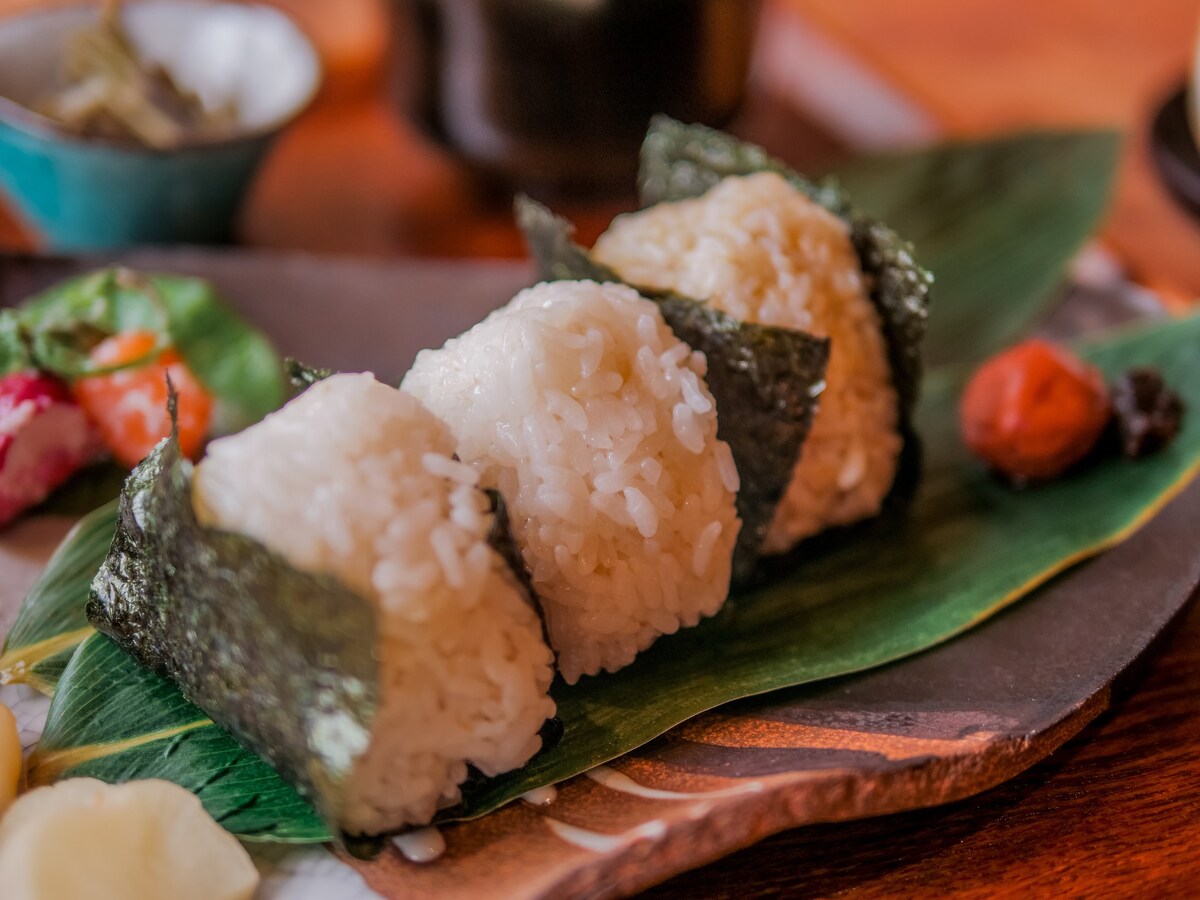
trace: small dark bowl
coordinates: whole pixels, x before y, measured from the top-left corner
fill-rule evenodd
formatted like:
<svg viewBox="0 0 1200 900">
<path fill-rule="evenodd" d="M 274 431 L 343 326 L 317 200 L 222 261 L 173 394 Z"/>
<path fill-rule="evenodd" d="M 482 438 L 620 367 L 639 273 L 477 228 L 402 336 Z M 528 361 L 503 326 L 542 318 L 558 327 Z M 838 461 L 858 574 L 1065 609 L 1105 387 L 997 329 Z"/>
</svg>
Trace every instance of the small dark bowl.
<svg viewBox="0 0 1200 900">
<path fill-rule="evenodd" d="M 397 92 L 412 121 L 477 169 L 514 188 L 583 192 L 632 187 L 638 148 L 651 116 L 661 112 L 686 121 L 720 126 L 732 116 L 743 98 L 762 0 L 394 0 L 397 25 Z"/>
<path fill-rule="evenodd" d="M 1200 151 L 1189 120 L 1188 99 L 1188 88 L 1186 84 L 1167 99 L 1155 115 L 1151 129 L 1150 141 L 1152 156 L 1160 176 L 1174 199 L 1196 217 L 1200 219 Z"/>
</svg>

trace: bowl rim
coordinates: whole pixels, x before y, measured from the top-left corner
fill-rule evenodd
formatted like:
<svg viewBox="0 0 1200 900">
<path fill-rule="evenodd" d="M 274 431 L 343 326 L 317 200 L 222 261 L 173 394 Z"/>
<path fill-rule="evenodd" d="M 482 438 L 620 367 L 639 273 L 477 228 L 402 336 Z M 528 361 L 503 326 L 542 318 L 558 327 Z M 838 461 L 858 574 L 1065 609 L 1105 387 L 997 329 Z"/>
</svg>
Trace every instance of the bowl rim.
<svg viewBox="0 0 1200 900">
<path fill-rule="evenodd" d="M 189 152 L 222 150 L 244 144 L 252 144 L 283 131 L 311 107 L 324 85 L 325 73 L 323 62 L 312 38 L 292 15 L 276 6 L 254 0 L 247 2 L 232 2 L 228 0 L 181 0 L 188 5 L 194 6 L 247 8 L 266 10 L 284 20 L 293 27 L 309 54 L 313 69 L 311 83 L 302 97 L 284 114 L 272 121 L 254 128 L 238 129 L 228 134 L 216 136 L 186 136 L 176 146 L 156 149 L 131 138 L 85 135 L 54 119 L 0 94 L 0 122 L 38 137 L 78 146 L 152 157 L 167 157 Z M 0 29 L 7 23 L 60 16 L 64 13 L 95 10 L 95 4 L 82 1 L 33 10 L 0 17 Z M 176 5 L 177 0 L 126 0 L 125 6 L 137 6 L 149 3 Z"/>
<path fill-rule="evenodd" d="M 1195 219 L 1200 219 L 1200 139 L 1193 135 L 1190 124 L 1189 93 L 1191 89 L 1190 79 L 1186 77 L 1163 96 L 1155 106 L 1149 122 L 1148 144 L 1156 175 L 1170 199 Z M 1176 126 L 1191 140 L 1179 142 L 1173 140 Z"/>
</svg>

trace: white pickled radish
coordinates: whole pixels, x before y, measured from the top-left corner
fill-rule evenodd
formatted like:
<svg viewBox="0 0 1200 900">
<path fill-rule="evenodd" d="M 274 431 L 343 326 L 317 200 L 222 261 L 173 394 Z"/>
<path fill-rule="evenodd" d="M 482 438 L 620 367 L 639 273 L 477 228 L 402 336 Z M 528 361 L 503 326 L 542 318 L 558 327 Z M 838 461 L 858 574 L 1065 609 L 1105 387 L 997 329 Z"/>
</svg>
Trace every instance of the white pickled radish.
<svg viewBox="0 0 1200 900">
<path fill-rule="evenodd" d="M 18 798 L 0 823 L 0 883 L 5 900 L 41 900 L 78 897 L 93 900 L 250 900 L 258 885 L 259 873 L 240 842 L 211 819 L 195 795 L 171 782 L 148 780 L 112 785 L 93 779 L 79 777 L 31 791 Z"/>
</svg>

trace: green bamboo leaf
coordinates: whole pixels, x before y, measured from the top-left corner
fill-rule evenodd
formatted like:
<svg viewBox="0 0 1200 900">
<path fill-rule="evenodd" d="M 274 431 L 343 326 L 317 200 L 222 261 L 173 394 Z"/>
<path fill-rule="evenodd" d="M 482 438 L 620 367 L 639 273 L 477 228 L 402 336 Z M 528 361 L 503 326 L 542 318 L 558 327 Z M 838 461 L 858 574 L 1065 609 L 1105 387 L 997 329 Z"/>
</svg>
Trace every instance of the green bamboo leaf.
<svg viewBox="0 0 1200 900">
<path fill-rule="evenodd" d="M 63 674 L 63 689 L 56 693 L 41 740 L 30 762 L 29 775 L 31 784 L 45 784 L 63 777 L 93 777 L 114 783 L 141 778 L 166 778 L 196 793 L 210 814 L 228 830 L 245 839 L 285 842 L 316 842 L 330 839 L 327 830 L 313 809 L 260 758 L 249 753 L 187 701 L 172 683 L 143 668 L 105 636 L 93 634 L 79 649 Z"/>
<path fill-rule="evenodd" d="M 928 448 L 926 479 L 907 520 L 868 527 L 809 545 L 778 581 L 758 591 L 734 595 L 718 617 L 656 644 L 625 671 L 553 687 L 565 736 L 522 770 L 472 786 L 462 806 L 445 812 L 443 820 L 480 816 L 536 787 L 557 782 L 631 750 L 696 714 L 734 699 L 878 666 L 934 646 L 977 624 L 1071 565 L 1124 539 L 1188 484 L 1200 464 L 1200 317 L 1120 333 L 1084 350 L 1110 377 L 1131 365 L 1156 365 L 1191 409 L 1177 440 L 1162 453 L 1134 462 L 1113 458 L 1098 460 L 1054 483 L 1018 492 L 991 477 L 963 448 L 958 436 L 957 407 L 964 371 L 942 369 L 929 378 L 916 420 Z M 34 772 L 45 779 L 85 774 L 111 781 L 150 777 L 167 778 L 198 791 L 210 812 L 235 833 L 262 839 L 323 840 L 310 811 L 294 806 L 281 779 L 202 720 L 172 685 L 143 670 L 99 636 L 81 648 L 59 685 Z"/>
<path fill-rule="evenodd" d="M 5 640 L 0 658 L 0 684 L 25 683 L 49 695 L 77 646 L 93 632 L 85 613 L 90 585 L 111 544 L 117 521 L 117 504 L 115 500 L 80 519 L 49 560 L 46 568 L 26 598 Z"/>
<path fill-rule="evenodd" d="M 929 365 L 980 360 L 1012 342 L 1039 318 L 1069 263 L 1095 229 L 1109 199 L 1119 154 L 1119 134 L 1103 131 L 1022 133 L 997 139 L 951 143 L 915 151 L 857 160 L 834 171 L 837 180 L 861 212 L 886 222 L 915 245 L 921 263 L 935 273 L 934 306 L 925 345 L 925 359 Z"/>
</svg>

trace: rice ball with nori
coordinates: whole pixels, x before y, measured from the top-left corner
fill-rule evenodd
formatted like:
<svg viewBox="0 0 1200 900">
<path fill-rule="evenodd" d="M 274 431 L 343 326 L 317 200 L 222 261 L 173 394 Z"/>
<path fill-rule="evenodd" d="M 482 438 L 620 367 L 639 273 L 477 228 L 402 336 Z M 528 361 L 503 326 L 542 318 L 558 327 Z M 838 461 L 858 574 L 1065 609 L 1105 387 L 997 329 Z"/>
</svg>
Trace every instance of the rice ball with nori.
<svg viewBox="0 0 1200 900">
<path fill-rule="evenodd" d="M 832 339 L 826 386 L 788 490 L 779 505 L 764 544 L 764 552 L 779 553 L 827 527 L 848 524 L 877 514 L 895 479 L 902 444 L 897 399 L 879 314 L 870 299 L 846 223 L 772 172 L 726 178 L 699 198 L 659 204 L 616 219 L 594 247 L 593 256 L 631 283 L 697 298 L 742 320 L 797 329 Z"/>
<path fill-rule="evenodd" d="M 414 398 L 365 375 L 344 374 L 317 383 L 278 412 L 240 434 L 214 441 L 194 474 L 192 500 L 200 524 L 256 539 L 302 571 L 333 576 L 375 607 L 377 646 L 361 648 L 379 658 L 379 697 L 368 744 L 354 764 L 338 823 L 350 833 L 376 833 L 410 824 L 426 824 L 439 808 L 456 803 L 469 763 L 490 776 L 522 766 L 540 747 L 539 729 L 556 708 L 548 695 L 553 660 L 536 611 L 510 568 L 488 540 L 494 517 L 475 469 L 454 459 L 454 440 L 449 430 Z"/>
<path fill-rule="evenodd" d="M 456 434 L 459 458 L 477 468 L 483 484 L 498 488 L 508 504 L 514 531 L 542 605 L 562 676 L 573 684 L 581 675 L 620 669 L 655 640 L 716 612 L 727 598 L 733 550 L 740 524 L 734 507 L 739 478 L 728 445 L 717 439 L 716 408 L 704 380 L 706 359 L 673 336 L 656 305 L 624 285 L 556 281 L 528 289 L 460 337 L 420 354 L 402 386 L 444 419 Z"/>
</svg>

